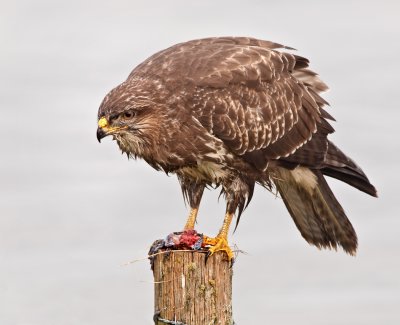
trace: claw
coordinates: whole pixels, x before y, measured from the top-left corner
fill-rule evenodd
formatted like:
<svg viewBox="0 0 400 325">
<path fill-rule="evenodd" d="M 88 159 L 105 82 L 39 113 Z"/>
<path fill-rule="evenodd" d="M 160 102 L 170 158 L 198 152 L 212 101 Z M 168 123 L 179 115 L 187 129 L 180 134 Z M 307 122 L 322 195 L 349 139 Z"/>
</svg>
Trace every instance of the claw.
<svg viewBox="0 0 400 325">
<path fill-rule="evenodd" d="M 232 269 L 235 262 L 235 258 L 232 258 L 230 261 L 230 267 L 228 267 Z"/>
<path fill-rule="evenodd" d="M 203 245 L 208 246 L 209 246 L 209 250 L 206 256 L 206 263 L 208 259 L 208 258 L 216 252 L 219 251 L 223 251 L 227 254 L 228 258 L 232 265 L 231 266 L 233 265 L 234 254 L 233 253 L 230 247 L 229 247 L 227 239 L 221 236 L 221 237 L 218 236 L 214 238 L 209 238 L 211 237 L 204 236 L 203 239 Z"/>
<path fill-rule="evenodd" d="M 208 258 L 212 255 L 210 251 L 209 250 L 206 254 L 205 259 L 205 266 L 207 264 Z"/>
</svg>

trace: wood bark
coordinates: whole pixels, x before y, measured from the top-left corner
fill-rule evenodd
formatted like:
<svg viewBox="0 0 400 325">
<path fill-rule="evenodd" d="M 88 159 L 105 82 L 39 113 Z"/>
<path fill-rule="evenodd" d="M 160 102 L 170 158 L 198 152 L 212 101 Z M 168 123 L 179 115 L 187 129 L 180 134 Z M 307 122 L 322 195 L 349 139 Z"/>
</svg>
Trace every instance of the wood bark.
<svg viewBox="0 0 400 325">
<path fill-rule="evenodd" d="M 189 325 L 230 325 L 234 323 L 232 319 L 232 269 L 224 252 L 217 252 L 208 258 L 207 264 L 205 251 L 191 251 L 176 251 L 162 252 L 155 256 L 153 273 L 155 284 L 155 324 L 160 325 L 170 324 Z"/>
</svg>

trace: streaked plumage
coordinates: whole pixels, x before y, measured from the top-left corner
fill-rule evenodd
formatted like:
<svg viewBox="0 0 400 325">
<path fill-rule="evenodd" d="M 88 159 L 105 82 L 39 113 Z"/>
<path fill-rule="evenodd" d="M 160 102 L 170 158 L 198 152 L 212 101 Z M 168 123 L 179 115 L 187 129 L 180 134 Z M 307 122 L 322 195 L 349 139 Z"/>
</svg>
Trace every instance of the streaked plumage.
<svg viewBox="0 0 400 325">
<path fill-rule="evenodd" d="M 205 185 L 221 185 L 227 202 L 227 213 L 238 212 L 238 218 L 251 199 L 255 184 L 259 184 L 271 190 L 276 187 L 302 235 L 308 242 L 320 247 L 336 248 L 340 244 L 350 255 L 356 251 L 357 238 L 353 228 L 325 180 L 324 175 L 337 178 L 375 197 L 376 191 L 360 168 L 326 138 L 334 130 L 327 120 L 334 120 L 325 110 L 327 103 L 319 94 L 328 88 L 308 66 L 308 60 L 292 53 L 293 49 L 271 42 L 241 37 L 226 37 L 196 40 L 175 45 L 152 56 L 135 68 L 126 81 L 111 91 L 105 98 L 99 109 L 98 118 L 108 122 L 107 127 L 98 129 L 98 138 L 112 134 L 122 151 L 133 157 L 142 158 L 156 169 L 177 174 L 185 197 L 196 214 Z"/>
</svg>

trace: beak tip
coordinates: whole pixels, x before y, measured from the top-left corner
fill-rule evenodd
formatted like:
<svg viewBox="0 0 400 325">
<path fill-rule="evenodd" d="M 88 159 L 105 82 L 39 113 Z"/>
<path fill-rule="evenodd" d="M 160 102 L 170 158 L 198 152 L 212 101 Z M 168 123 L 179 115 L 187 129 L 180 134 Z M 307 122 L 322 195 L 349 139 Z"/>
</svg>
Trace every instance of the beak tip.
<svg viewBox="0 0 400 325">
<path fill-rule="evenodd" d="M 96 134 L 97 139 L 99 143 L 101 143 L 101 139 L 105 136 L 105 132 L 100 128 L 98 128 Z"/>
</svg>

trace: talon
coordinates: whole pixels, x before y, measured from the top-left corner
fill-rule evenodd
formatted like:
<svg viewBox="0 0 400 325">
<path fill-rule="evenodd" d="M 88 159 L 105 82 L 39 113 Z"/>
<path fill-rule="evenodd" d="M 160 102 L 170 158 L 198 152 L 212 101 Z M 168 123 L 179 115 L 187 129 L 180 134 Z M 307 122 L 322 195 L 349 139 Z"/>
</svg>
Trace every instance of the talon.
<svg viewBox="0 0 400 325">
<path fill-rule="evenodd" d="M 235 258 L 232 258 L 230 261 L 230 267 L 228 267 L 232 269 L 235 262 Z"/>
<path fill-rule="evenodd" d="M 205 259 L 205 266 L 207 263 L 208 259 L 212 254 L 209 250 L 206 254 Z"/>
<path fill-rule="evenodd" d="M 233 265 L 234 254 L 228 244 L 228 242 L 226 238 L 217 236 L 218 237 L 213 238 L 205 236 L 203 238 L 203 245 L 205 246 L 209 246 L 209 250 L 206 256 L 206 262 L 208 258 L 208 257 L 212 255 L 216 252 L 219 251 L 223 251 L 227 254 L 228 258 L 228 259 L 231 263 Z"/>
</svg>

